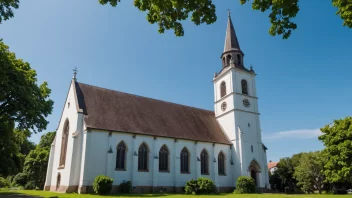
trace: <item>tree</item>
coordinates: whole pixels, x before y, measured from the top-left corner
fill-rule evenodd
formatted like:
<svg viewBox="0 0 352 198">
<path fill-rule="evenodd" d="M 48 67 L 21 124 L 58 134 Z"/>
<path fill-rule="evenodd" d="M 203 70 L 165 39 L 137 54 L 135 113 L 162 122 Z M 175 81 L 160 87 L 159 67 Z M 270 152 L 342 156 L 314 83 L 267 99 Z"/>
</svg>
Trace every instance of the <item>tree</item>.
<svg viewBox="0 0 352 198">
<path fill-rule="evenodd" d="M 295 189 L 297 181 L 295 180 L 293 176 L 294 172 L 294 167 L 291 158 L 287 157 L 285 158 L 281 158 L 277 166 L 277 170 L 275 171 L 278 175 L 282 182 L 281 190 L 282 189 L 286 188 L 284 187 L 288 187 L 291 189 Z"/>
<path fill-rule="evenodd" d="M 325 178 L 324 173 L 323 175 L 324 161 L 325 161 L 320 151 L 315 152 L 305 153 L 301 157 L 299 165 L 295 168 L 294 176 L 298 182 L 297 185 L 301 187 L 302 190 L 308 193 L 315 191 L 313 190 L 318 190 L 320 195 L 322 192 L 323 186 Z"/>
<path fill-rule="evenodd" d="M 334 120 L 332 124 L 327 125 L 321 129 L 323 134 L 319 138 L 324 144 L 326 148 L 324 150 L 327 161 L 324 166 L 325 170 L 324 173 L 328 182 L 334 183 L 351 182 L 352 174 L 352 117 L 348 117 L 338 120 Z"/>
<path fill-rule="evenodd" d="M 37 80 L 36 75 L 36 71 L 31 68 L 29 63 L 16 58 L 15 54 L 9 51 L 9 47 L 0 40 L 0 115 L 0 126 L 13 121 L 18 129 L 28 129 L 35 133 L 41 131 L 46 128 L 48 122 L 45 118 L 52 112 L 53 101 L 49 99 L 51 91 L 47 86 L 47 81 L 38 86 L 36 83 Z"/>
<path fill-rule="evenodd" d="M 50 146 L 54 140 L 55 136 L 55 132 L 49 132 L 43 135 L 42 136 L 40 142 L 37 146 L 36 149 L 31 151 L 27 156 L 24 163 L 24 167 L 23 172 L 28 175 L 31 180 L 31 181 L 28 182 L 34 182 L 36 186 L 40 187 L 38 188 L 43 188 L 44 186 L 48 163 L 50 151 Z"/>
<path fill-rule="evenodd" d="M 147 11 L 147 20 L 152 24 L 158 24 L 160 33 L 164 33 L 165 30 L 173 29 L 176 36 L 184 36 L 184 30 L 181 22 L 187 19 L 191 13 L 191 20 L 195 25 L 206 24 L 213 24 L 217 19 L 215 12 L 215 5 L 213 4 L 213 0 L 166 0 L 162 1 L 140 0 L 134 0 L 134 6 L 143 11 Z M 268 11 L 271 25 L 268 33 L 273 36 L 281 34 L 283 39 L 287 39 L 292 34 L 290 33 L 298 27 L 292 20 L 299 13 L 299 0 L 252 0 L 252 9 L 264 12 Z M 332 5 L 337 7 L 338 11 L 336 13 L 344 20 L 343 25 L 352 28 L 352 4 L 351 0 L 332 0 Z M 2 20 L 6 20 L 13 16 L 13 12 L 12 9 L 17 9 L 19 6 L 19 0 L 0 0 L 0 24 Z M 101 5 L 109 4 L 114 7 L 121 1 L 119 0 L 98 0 Z M 242 5 L 250 1 L 248 0 L 239 0 Z"/>
<path fill-rule="evenodd" d="M 25 62 L 21 59 L 17 59 L 14 53 L 9 51 L 9 47 L 5 45 L 0 38 L 0 131 L 1 135 L 0 142 L 0 157 L 1 161 L 0 166 L 0 174 L 5 176 L 17 173 L 22 170 L 24 159 L 25 157 L 33 147 L 33 143 L 29 142 L 27 138 L 31 135 L 32 132 L 39 132 L 46 128 L 48 122 L 45 118 L 52 112 L 53 101 L 48 98 L 51 91 L 47 86 L 47 83 L 45 82 L 39 86 L 36 83 L 36 72 L 30 67 L 29 63 Z M 12 0 L 4 2 L 0 0 L 0 14 L 4 14 L 4 5 L 11 5 Z"/>
</svg>

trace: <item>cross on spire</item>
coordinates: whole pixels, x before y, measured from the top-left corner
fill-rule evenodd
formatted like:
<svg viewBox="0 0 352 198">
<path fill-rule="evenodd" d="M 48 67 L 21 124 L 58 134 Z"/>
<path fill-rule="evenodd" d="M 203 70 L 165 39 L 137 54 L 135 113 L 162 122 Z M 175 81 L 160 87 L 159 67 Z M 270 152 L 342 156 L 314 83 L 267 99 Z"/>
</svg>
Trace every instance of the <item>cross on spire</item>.
<svg viewBox="0 0 352 198">
<path fill-rule="evenodd" d="M 75 82 L 77 80 L 76 76 L 78 71 L 76 66 L 73 70 L 74 72 L 73 80 L 74 78 Z"/>
<path fill-rule="evenodd" d="M 228 16 L 229 18 L 231 13 L 230 9 L 226 9 L 228 10 Z"/>
</svg>

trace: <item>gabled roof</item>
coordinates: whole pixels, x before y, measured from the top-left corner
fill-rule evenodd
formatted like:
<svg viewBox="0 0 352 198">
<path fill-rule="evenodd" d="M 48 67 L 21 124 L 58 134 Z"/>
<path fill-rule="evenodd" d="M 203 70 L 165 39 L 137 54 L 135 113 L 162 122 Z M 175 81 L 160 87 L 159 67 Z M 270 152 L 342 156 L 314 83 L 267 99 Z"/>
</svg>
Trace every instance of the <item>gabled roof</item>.
<svg viewBox="0 0 352 198">
<path fill-rule="evenodd" d="M 268 165 L 268 169 L 270 170 L 272 168 L 277 167 L 278 163 L 279 162 L 269 162 Z"/>
<path fill-rule="evenodd" d="M 125 93 L 106 89 L 81 83 L 75 82 L 76 93 L 79 106 L 83 111 L 85 124 L 88 128 L 148 135 L 160 137 L 165 137 L 224 144 L 231 144 L 221 129 L 216 119 L 213 111 L 206 110 L 177 104 Z"/>
</svg>

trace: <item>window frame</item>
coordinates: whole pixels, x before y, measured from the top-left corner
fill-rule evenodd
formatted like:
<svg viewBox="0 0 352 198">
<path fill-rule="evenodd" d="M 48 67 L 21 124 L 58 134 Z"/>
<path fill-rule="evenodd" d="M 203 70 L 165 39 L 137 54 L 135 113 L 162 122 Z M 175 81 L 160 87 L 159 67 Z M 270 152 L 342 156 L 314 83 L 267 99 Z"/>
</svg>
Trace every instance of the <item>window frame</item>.
<svg viewBox="0 0 352 198">
<path fill-rule="evenodd" d="M 67 151 L 68 141 L 70 127 L 69 125 L 69 121 L 70 120 L 66 119 L 64 125 L 62 133 L 61 145 L 60 154 L 59 165 L 59 169 L 64 169 L 66 162 Z"/>
<path fill-rule="evenodd" d="M 170 172 L 170 153 L 168 148 L 164 143 L 164 146 L 163 144 L 159 150 L 159 172 Z M 166 163 L 167 164 L 162 164 L 162 163 Z M 165 158 L 167 159 L 164 159 Z"/>
<path fill-rule="evenodd" d="M 180 155 L 180 173 L 183 174 L 190 174 L 190 154 L 189 150 L 185 147 L 181 150 Z M 187 159 L 186 164 L 182 165 L 183 164 L 183 160 L 184 158 Z M 187 167 L 187 171 L 184 171 L 183 167 Z M 183 156 L 186 156 L 182 153 L 184 153 L 184 150 L 186 154 L 187 153 L 186 157 Z"/>
<path fill-rule="evenodd" d="M 227 92 L 226 94 L 226 83 L 227 82 L 223 81 L 220 83 L 220 98 L 224 98 L 222 97 L 226 96 Z"/>
<path fill-rule="evenodd" d="M 124 141 L 120 141 L 120 142 L 121 143 L 117 144 L 116 148 L 116 152 L 115 169 L 117 171 L 126 171 L 126 167 L 127 163 L 126 161 L 127 147 Z M 121 147 L 122 144 L 124 148 L 123 149 L 124 154 L 123 158 L 120 159 L 123 159 L 123 167 L 118 167 L 119 163 L 118 164 L 119 154 L 119 150 Z M 121 155 L 121 152 L 120 153 Z"/>
<path fill-rule="evenodd" d="M 148 145 L 144 142 L 139 146 L 138 153 L 138 172 L 149 172 L 149 149 Z M 144 156 L 143 160 L 145 160 L 145 164 L 140 164 L 143 162 L 140 162 L 142 156 L 141 155 L 141 150 L 142 146 L 146 148 L 145 149 L 144 151 L 146 156 Z M 142 167 L 139 165 L 144 165 L 147 167 Z"/>
<path fill-rule="evenodd" d="M 243 79 L 241 81 L 241 93 L 245 95 L 249 95 L 248 83 L 247 80 Z"/>
<path fill-rule="evenodd" d="M 218 175 L 220 175 L 225 176 L 226 174 L 226 157 L 225 155 L 221 150 L 218 155 Z"/>
<path fill-rule="evenodd" d="M 209 155 L 206 149 L 203 149 L 201 153 L 200 152 L 201 168 L 201 175 L 209 175 Z"/>
</svg>

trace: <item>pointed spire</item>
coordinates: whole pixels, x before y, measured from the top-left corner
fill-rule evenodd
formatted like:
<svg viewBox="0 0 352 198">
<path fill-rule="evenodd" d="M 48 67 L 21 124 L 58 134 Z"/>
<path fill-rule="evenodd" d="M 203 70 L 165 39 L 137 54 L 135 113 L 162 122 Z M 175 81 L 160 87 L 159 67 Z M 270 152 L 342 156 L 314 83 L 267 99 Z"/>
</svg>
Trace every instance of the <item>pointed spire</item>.
<svg viewBox="0 0 352 198">
<path fill-rule="evenodd" d="M 231 19 L 230 12 L 229 10 L 228 12 L 228 20 L 226 33 L 224 49 L 224 52 L 227 52 L 233 50 L 240 50 L 239 42 L 238 41 L 233 24 Z"/>
</svg>

